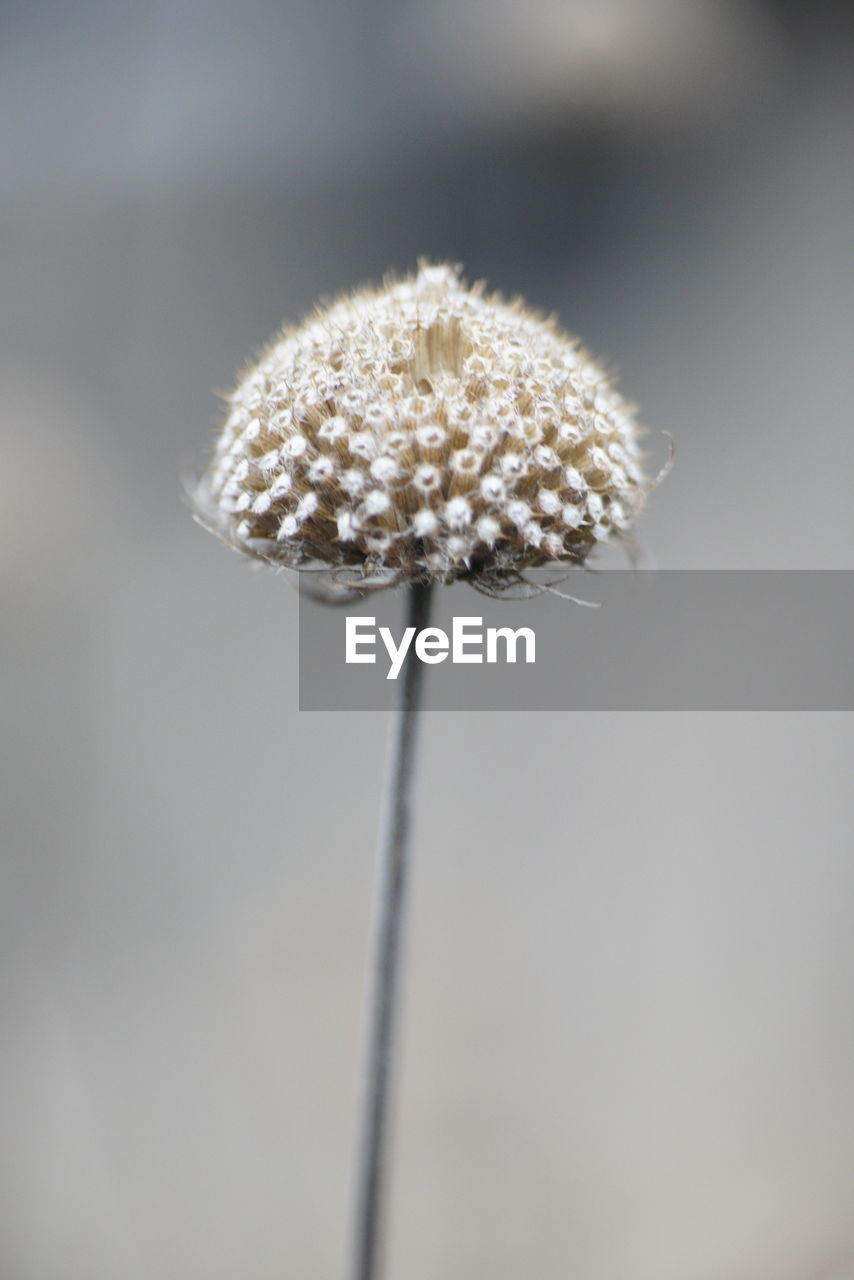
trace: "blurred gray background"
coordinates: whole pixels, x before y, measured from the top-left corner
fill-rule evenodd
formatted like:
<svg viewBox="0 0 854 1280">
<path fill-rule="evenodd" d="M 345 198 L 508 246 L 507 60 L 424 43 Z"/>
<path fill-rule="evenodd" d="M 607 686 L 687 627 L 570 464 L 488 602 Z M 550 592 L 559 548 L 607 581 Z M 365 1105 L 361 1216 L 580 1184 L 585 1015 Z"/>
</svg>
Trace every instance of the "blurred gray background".
<svg viewBox="0 0 854 1280">
<path fill-rule="evenodd" d="M 705 0 L 359 0 L 0 4 L 0 606 L 2 610 L 2 852 L 0 894 L 0 1275 L 5 1280 L 323 1280 L 343 1274 L 372 865 L 385 726 L 382 715 L 297 713 L 297 597 L 284 579 L 253 572 L 190 522 L 179 477 L 200 463 L 219 413 L 216 395 L 284 319 L 297 319 L 316 299 L 431 256 L 463 261 L 467 273 L 550 311 L 615 366 L 648 425 L 676 436 L 677 468 L 652 498 L 639 530 L 647 557 L 669 567 L 854 568 L 849 4 Z M 576 1280 L 850 1280 L 854 1273 L 854 889 L 850 715 L 434 714 L 425 720 L 388 1276 Z"/>
</svg>

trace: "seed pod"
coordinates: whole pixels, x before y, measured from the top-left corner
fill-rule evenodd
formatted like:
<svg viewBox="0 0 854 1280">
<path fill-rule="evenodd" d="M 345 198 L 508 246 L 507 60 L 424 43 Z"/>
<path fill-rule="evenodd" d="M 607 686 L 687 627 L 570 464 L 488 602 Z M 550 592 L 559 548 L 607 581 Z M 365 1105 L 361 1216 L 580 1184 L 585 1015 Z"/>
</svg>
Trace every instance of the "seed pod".
<svg viewBox="0 0 854 1280">
<path fill-rule="evenodd" d="M 466 286 L 455 267 L 422 263 L 416 275 L 343 297 L 277 338 L 245 373 L 228 402 L 227 416 L 195 498 L 199 520 L 237 549 L 282 567 L 327 570 L 335 580 L 359 588 L 468 578 L 494 589 L 518 580 L 525 569 L 556 563 L 582 565 L 595 546 L 625 532 L 641 506 L 647 490 L 632 407 L 618 394 L 609 375 L 571 338 L 521 303 Z"/>
</svg>

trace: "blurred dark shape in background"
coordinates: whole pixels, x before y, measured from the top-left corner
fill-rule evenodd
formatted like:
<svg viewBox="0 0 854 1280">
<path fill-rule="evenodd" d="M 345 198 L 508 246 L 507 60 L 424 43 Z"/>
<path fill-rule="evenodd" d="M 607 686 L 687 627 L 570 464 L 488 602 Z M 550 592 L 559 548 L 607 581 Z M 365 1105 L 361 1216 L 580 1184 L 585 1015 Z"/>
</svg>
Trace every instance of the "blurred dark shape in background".
<svg viewBox="0 0 854 1280">
<path fill-rule="evenodd" d="M 0 5 L 0 563 L 3 843 L 0 877 L 0 1274 L 18 1280 L 330 1276 L 341 1266 L 382 721 L 375 717 L 297 715 L 295 595 L 280 580 L 250 573 L 191 525 L 178 477 L 196 465 L 236 370 L 287 319 L 296 320 L 315 300 L 430 256 L 463 261 L 467 274 L 550 311 L 616 366 L 649 427 L 676 435 L 679 467 L 644 516 L 640 536 L 649 555 L 669 567 L 852 567 L 851 5 L 712 0 L 488 0 L 109 3 Z M 851 867 L 850 717 L 435 716 L 428 730 L 390 1272 L 671 1280 L 842 1280 L 854 1274 L 854 1096 L 854 872 Z"/>
</svg>

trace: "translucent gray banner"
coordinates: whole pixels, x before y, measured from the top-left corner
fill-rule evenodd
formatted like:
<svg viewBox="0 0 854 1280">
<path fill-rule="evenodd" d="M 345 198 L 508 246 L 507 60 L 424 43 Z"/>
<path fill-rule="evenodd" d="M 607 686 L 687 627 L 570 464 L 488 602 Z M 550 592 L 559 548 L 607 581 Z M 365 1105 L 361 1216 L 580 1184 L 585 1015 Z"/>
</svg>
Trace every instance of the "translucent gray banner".
<svg viewBox="0 0 854 1280">
<path fill-rule="evenodd" d="M 404 637 L 402 591 L 380 591 L 346 605 L 324 605 L 300 596 L 300 710 L 371 710 L 389 706 L 402 662 L 427 661 L 426 704 L 432 710 L 854 710 L 854 571 L 613 571 L 598 573 L 575 571 L 558 580 L 554 572 L 528 575 L 541 588 L 548 584 L 600 607 L 584 607 L 545 590 L 530 599 L 488 598 L 464 583 L 435 589 L 431 634 Z"/>
</svg>

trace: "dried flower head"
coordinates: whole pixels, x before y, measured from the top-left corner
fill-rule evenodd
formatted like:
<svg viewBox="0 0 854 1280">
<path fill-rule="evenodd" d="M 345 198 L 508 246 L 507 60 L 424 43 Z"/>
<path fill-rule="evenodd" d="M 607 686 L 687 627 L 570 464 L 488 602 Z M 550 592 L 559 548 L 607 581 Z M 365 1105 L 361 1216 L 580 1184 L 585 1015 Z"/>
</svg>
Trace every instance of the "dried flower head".
<svg viewBox="0 0 854 1280">
<path fill-rule="evenodd" d="M 235 547 L 279 566 L 331 570 L 336 581 L 361 588 L 464 578 L 491 588 L 517 581 L 525 569 L 559 562 L 582 565 L 594 546 L 626 531 L 647 492 L 633 414 L 602 367 L 552 323 L 522 305 L 465 285 L 455 267 L 422 263 L 416 275 L 343 297 L 276 339 L 247 371 L 229 400 L 227 417 L 196 498 L 200 521 Z"/>
</svg>

